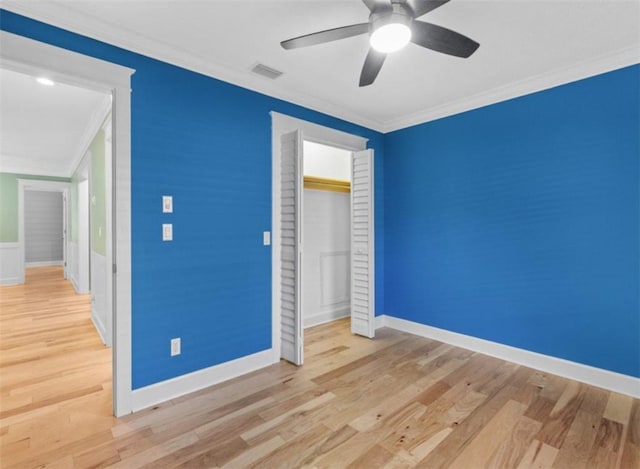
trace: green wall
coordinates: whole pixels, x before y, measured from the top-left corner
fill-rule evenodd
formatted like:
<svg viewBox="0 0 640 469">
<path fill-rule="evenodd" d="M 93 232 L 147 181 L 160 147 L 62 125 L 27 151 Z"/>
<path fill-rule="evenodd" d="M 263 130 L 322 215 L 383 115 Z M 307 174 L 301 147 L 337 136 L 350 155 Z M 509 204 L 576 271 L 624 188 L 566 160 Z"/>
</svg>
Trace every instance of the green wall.
<svg viewBox="0 0 640 469">
<path fill-rule="evenodd" d="M 105 133 L 101 128 L 96 135 L 89 148 L 91 152 L 91 209 L 92 213 L 91 218 L 91 244 L 92 250 L 102 255 L 106 255 L 106 190 L 105 167 Z"/>
<path fill-rule="evenodd" d="M 5 243 L 18 242 L 18 179 L 41 180 L 47 181 L 70 182 L 70 178 L 53 177 L 37 175 L 29 175 L 9 173 L 0 173 L 0 242 Z"/>
<path fill-rule="evenodd" d="M 90 202 L 91 218 L 91 249 L 101 255 L 106 255 L 106 182 L 105 135 L 104 130 L 100 129 L 94 137 L 88 149 L 90 153 L 90 181 L 91 198 Z M 76 242 L 78 238 L 78 183 L 82 180 L 76 170 L 71 179 L 71 224 L 70 228 L 72 241 Z"/>
</svg>

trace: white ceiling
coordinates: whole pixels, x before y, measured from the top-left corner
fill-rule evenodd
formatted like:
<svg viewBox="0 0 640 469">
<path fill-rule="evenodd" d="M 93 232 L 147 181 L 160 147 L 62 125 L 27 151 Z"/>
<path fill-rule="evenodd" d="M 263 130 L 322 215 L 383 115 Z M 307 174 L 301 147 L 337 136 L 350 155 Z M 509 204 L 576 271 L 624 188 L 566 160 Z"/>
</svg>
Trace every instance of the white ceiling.
<svg viewBox="0 0 640 469">
<path fill-rule="evenodd" d="M 110 97 L 102 93 L 58 83 L 53 86 L 44 86 L 36 82 L 35 78 L 24 74 L 0 68 L 0 171 L 4 172 L 69 177 L 78 164 L 107 111 L 110 104 Z"/>
<path fill-rule="evenodd" d="M 369 11 L 360 0 L 321 1 L 301 0 L 278 1 L 258 0 L 217 1 L 213 0 L 101 0 L 29 1 L 3 0 L 5 8 L 147 55 L 287 100 L 385 132 L 470 109 L 636 63 L 640 62 L 640 3 L 636 0 L 503 0 L 499 1 L 454 0 L 420 18 L 456 30 L 480 43 L 478 51 L 467 60 L 444 55 L 410 44 L 407 48 L 388 57 L 375 83 L 367 88 L 358 88 L 358 78 L 368 47 L 367 35 L 296 50 L 283 50 L 279 44 L 282 40 L 320 30 L 367 21 Z M 284 75 L 274 81 L 250 73 L 249 69 L 258 62 L 282 71 Z"/>
</svg>

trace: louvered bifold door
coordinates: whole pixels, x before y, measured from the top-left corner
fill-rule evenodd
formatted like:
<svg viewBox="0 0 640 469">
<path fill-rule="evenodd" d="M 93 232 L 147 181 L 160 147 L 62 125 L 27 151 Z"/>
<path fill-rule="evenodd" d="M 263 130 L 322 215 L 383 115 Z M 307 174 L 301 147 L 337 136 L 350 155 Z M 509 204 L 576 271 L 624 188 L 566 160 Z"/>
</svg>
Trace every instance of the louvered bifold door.
<svg viewBox="0 0 640 469">
<path fill-rule="evenodd" d="M 302 175 L 301 168 L 302 141 L 299 131 L 281 135 L 280 188 L 280 272 L 281 342 L 281 357 L 297 365 L 301 365 L 303 361 L 303 346 L 301 310 L 301 238 Z"/>
<path fill-rule="evenodd" d="M 373 184 L 374 178 L 373 153 L 371 149 L 358 152 L 354 152 L 352 157 L 351 182 L 351 329 L 353 333 L 372 338 L 375 333 L 374 314 L 374 287 L 375 283 L 374 270 L 374 237 Z"/>
</svg>

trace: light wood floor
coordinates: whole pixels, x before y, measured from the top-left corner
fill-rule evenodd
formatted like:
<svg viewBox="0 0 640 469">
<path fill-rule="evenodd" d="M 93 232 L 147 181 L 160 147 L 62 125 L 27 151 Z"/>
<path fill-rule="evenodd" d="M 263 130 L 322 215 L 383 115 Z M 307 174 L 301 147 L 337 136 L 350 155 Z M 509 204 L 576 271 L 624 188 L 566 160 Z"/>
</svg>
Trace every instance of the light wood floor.
<svg viewBox="0 0 640 469">
<path fill-rule="evenodd" d="M 57 269 L 28 270 L 26 286 L 0 288 L 0 431 L 2 468 L 59 467 L 177 467 L 314 467 L 399 468 L 422 467 L 505 467 L 640 468 L 640 401 L 465 350 L 388 329 L 379 330 L 375 341 L 350 335 L 346 320 L 312 328 L 306 332 L 305 365 L 299 369 L 285 362 L 120 419 L 111 418 L 110 351 L 104 348 L 90 323 L 88 298 L 76 295 Z"/>
</svg>

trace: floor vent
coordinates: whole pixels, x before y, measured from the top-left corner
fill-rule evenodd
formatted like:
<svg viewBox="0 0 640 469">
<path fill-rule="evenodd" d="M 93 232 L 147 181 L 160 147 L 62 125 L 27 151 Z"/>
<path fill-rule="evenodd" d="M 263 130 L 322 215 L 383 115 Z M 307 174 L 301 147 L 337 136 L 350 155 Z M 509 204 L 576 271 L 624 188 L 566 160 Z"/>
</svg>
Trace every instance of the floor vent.
<svg viewBox="0 0 640 469">
<path fill-rule="evenodd" d="M 265 77 L 271 79 L 275 79 L 281 76 L 284 73 L 260 63 L 258 63 L 252 67 L 251 70 L 254 73 Z"/>
</svg>

